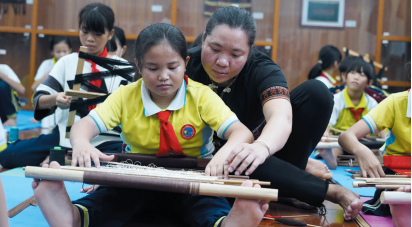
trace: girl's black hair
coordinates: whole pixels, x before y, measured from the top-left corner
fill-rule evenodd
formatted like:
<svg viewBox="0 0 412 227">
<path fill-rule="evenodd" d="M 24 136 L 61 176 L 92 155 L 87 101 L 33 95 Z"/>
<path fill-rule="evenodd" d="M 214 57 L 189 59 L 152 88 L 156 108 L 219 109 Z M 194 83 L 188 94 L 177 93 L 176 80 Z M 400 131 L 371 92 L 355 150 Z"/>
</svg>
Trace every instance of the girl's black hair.
<svg viewBox="0 0 412 227">
<path fill-rule="evenodd" d="M 355 61 L 361 59 L 359 56 L 354 56 L 350 55 L 346 57 L 340 62 L 339 67 L 339 71 L 342 73 L 346 73 L 347 70 L 350 65 Z"/>
<path fill-rule="evenodd" d="M 135 42 L 134 48 L 135 54 L 135 58 L 138 64 L 137 67 L 137 71 L 135 75 L 134 80 L 138 80 L 141 76 L 138 72 L 142 70 L 143 66 L 143 60 L 145 55 L 149 49 L 159 44 L 166 43 L 170 45 L 182 58 L 186 62 L 187 53 L 186 40 L 183 34 L 179 29 L 172 25 L 164 23 L 156 23 L 158 24 L 153 24 L 147 27 L 140 32 Z"/>
<path fill-rule="evenodd" d="M 371 67 L 370 63 L 365 62 L 363 59 L 359 59 L 351 63 L 346 71 L 346 75 L 351 72 L 357 72 L 357 73 L 366 75 L 368 79 L 368 81 L 373 80 L 374 74 L 372 66 Z"/>
<path fill-rule="evenodd" d="M 248 44 L 250 48 L 249 51 L 249 57 L 252 52 L 252 47 L 255 41 L 256 37 L 256 24 L 253 18 L 247 10 L 238 7 L 232 6 L 228 7 L 224 7 L 219 9 L 213 13 L 208 22 L 206 26 L 205 34 L 203 37 L 203 42 L 206 38 L 206 37 L 212 33 L 216 26 L 221 25 L 226 25 L 233 29 L 239 28 L 243 30 L 246 34 L 248 39 Z"/>
<path fill-rule="evenodd" d="M 70 40 L 67 36 L 53 36 L 50 43 L 50 50 L 53 51 L 55 45 L 60 43 L 63 42 L 67 44 L 70 49 L 72 48 L 72 46 Z"/>
<path fill-rule="evenodd" d="M 112 38 L 107 42 L 106 47 L 109 52 L 117 51 L 117 46 L 116 41 L 117 39 L 122 47 L 126 45 L 126 39 L 124 31 L 120 27 L 114 26 L 114 34 Z"/>
<path fill-rule="evenodd" d="M 85 6 L 80 12 L 78 16 L 79 18 L 79 28 L 82 29 L 82 28 L 88 31 L 101 34 L 104 34 L 106 30 L 109 32 L 111 32 L 113 28 L 115 19 L 113 11 L 110 7 L 101 3 L 92 3 Z"/>
<path fill-rule="evenodd" d="M 319 53 L 318 60 L 319 60 L 317 64 L 311 69 L 308 75 L 308 79 L 313 79 L 321 75 L 322 71 L 323 70 L 327 69 L 335 63 L 335 61 L 340 62 L 342 58 L 342 56 L 339 50 L 339 49 L 334 46 L 330 45 L 325 45 L 327 46 L 322 47 Z"/>
</svg>

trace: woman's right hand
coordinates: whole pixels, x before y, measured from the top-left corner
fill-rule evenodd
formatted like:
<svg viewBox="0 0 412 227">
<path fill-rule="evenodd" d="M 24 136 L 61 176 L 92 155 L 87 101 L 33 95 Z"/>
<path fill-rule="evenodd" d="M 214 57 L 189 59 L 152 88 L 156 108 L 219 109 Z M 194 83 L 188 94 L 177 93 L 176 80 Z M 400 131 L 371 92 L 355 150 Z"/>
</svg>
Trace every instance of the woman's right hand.
<svg viewBox="0 0 412 227">
<path fill-rule="evenodd" d="M 91 161 L 93 161 L 96 168 L 100 168 L 100 160 L 107 161 L 111 161 L 114 157 L 114 155 L 112 155 L 108 156 L 103 153 L 94 147 L 89 143 L 81 143 L 83 144 L 78 144 L 74 146 L 73 147 L 72 162 L 72 166 L 76 166 L 77 164 L 81 167 L 91 167 Z"/>
<path fill-rule="evenodd" d="M 59 108 L 64 109 L 66 109 L 70 107 L 70 105 L 72 98 L 71 96 L 66 96 L 64 92 L 61 92 L 57 94 L 56 99 L 56 104 Z"/>
<path fill-rule="evenodd" d="M 369 149 L 364 145 L 359 148 L 361 149 L 357 151 L 353 151 L 358 161 L 359 166 L 361 171 L 362 177 L 366 177 L 375 178 L 385 177 L 385 174 L 379 161 L 370 149 Z"/>
</svg>

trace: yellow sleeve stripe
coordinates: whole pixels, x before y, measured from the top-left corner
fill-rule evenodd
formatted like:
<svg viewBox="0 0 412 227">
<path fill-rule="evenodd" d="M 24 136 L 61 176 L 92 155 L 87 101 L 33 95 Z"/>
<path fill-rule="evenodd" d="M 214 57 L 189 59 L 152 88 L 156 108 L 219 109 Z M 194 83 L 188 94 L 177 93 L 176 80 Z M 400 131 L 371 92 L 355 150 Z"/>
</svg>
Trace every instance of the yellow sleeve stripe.
<svg viewBox="0 0 412 227">
<path fill-rule="evenodd" d="M 365 121 L 369 127 L 371 131 L 371 134 L 375 134 L 379 131 L 376 124 L 374 120 L 370 114 L 368 114 L 361 118 Z"/>
<path fill-rule="evenodd" d="M 237 121 L 239 121 L 236 115 L 232 115 L 229 117 L 222 123 L 217 132 L 218 137 L 222 139 L 224 139 L 224 135 L 226 131 L 230 126 L 232 124 Z"/>
<path fill-rule="evenodd" d="M 7 148 L 7 143 L 2 143 L 4 144 L 0 145 L 0 152 L 1 152 Z"/>
<path fill-rule="evenodd" d="M 219 225 L 226 216 L 224 216 L 222 217 L 216 221 L 214 227 L 220 226 Z"/>
<path fill-rule="evenodd" d="M 100 133 L 106 132 L 108 131 L 103 121 L 95 110 L 91 110 L 93 111 L 90 111 L 89 115 L 94 121 L 98 127 L 99 129 Z"/>
<path fill-rule="evenodd" d="M 79 204 L 73 204 L 76 206 L 82 209 L 83 210 L 84 218 L 83 223 L 84 223 L 83 227 L 88 227 L 89 225 L 89 220 L 88 209 L 85 207 Z"/>
</svg>

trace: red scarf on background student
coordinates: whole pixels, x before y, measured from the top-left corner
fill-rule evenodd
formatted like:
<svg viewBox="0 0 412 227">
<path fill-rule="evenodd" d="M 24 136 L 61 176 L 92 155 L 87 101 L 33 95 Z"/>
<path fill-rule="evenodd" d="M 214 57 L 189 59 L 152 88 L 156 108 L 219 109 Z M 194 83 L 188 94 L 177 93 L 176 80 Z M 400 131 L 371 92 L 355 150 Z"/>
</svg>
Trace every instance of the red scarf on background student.
<svg viewBox="0 0 412 227">
<path fill-rule="evenodd" d="M 324 77 L 325 78 L 334 86 L 338 85 L 337 84 L 337 81 L 330 80 L 332 79 L 330 78 L 326 75 L 325 74 L 322 70 L 321 76 L 320 74 L 320 77 Z M 329 76 L 333 78 L 333 77 L 329 75 Z"/>
<path fill-rule="evenodd" d="M 92 73 L 97 72 L 101 72 L 97 69 L 96 65 L 97 67 L 96 63 L 93 62 L 89 60 L 86 59 L 84 60 L 91 63 Z M 89 81 L 90 83 L 100 88 L 102 83 L 102 79 L 96 79 L 98 80 Z M 107 57 L 108 54 L 107 49 L 105 46 L 103 52 L 99 55 L 97 56 L 100 57 Z M 96 105 L 93 105 L 88 107 L 89 111 L 90 111 L 96 107 Z M 93 91 L 89 89 L 88 89 L 88 91 Z"/>
</svg>

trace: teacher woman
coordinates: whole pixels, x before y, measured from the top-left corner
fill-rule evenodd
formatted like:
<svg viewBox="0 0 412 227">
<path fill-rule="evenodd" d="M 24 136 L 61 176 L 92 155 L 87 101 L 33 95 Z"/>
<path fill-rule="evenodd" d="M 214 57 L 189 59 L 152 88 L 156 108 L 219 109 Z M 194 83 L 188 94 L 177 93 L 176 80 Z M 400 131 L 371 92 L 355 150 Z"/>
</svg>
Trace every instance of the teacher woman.
<svg viewBox="0 0 412 227">
<path fill-rule="evenodd" d="M 245 144 L 229 153 L 216 153 L 215 157 L 206 168 L 206 175 L 220 175 L 224 173 L 225 169 L 236 174 L 244 173 L 252 178 L 271 182 L 271 187 L 279 189 L 279 196 L 295 198 L 314 206 L 320 206 L 325 199 L 338 204 L 345 210 L 344 215 L 345 220 L 354 219 L 358 214 L 362 206 L 358 195 L 346 188 L 333 184 L 329 184 L 325 181 L 305 171 L 309 156 L 321 138 L 330 118 L 333 105 L 333 98 L 327 87 L 317 80 L 306 81 L 289 92 L 285 77 L 279 66 L 264 54 L 253 48 L 256 35 L 256 23 L 248 12 L 237 7 L 225 7 L 216 11 L 208 21 L 203 37 L 202 45 L 189 50 L 190 61 L 187 66 L 187 75 L 192 79 L 208 86 L 216 92 L 237 116 L 239 120 L 253 132 L 256 141 L 251 144 Z M 214 140 L 217 147 L 225 142 L 216 137 Z"/>
</svg>

